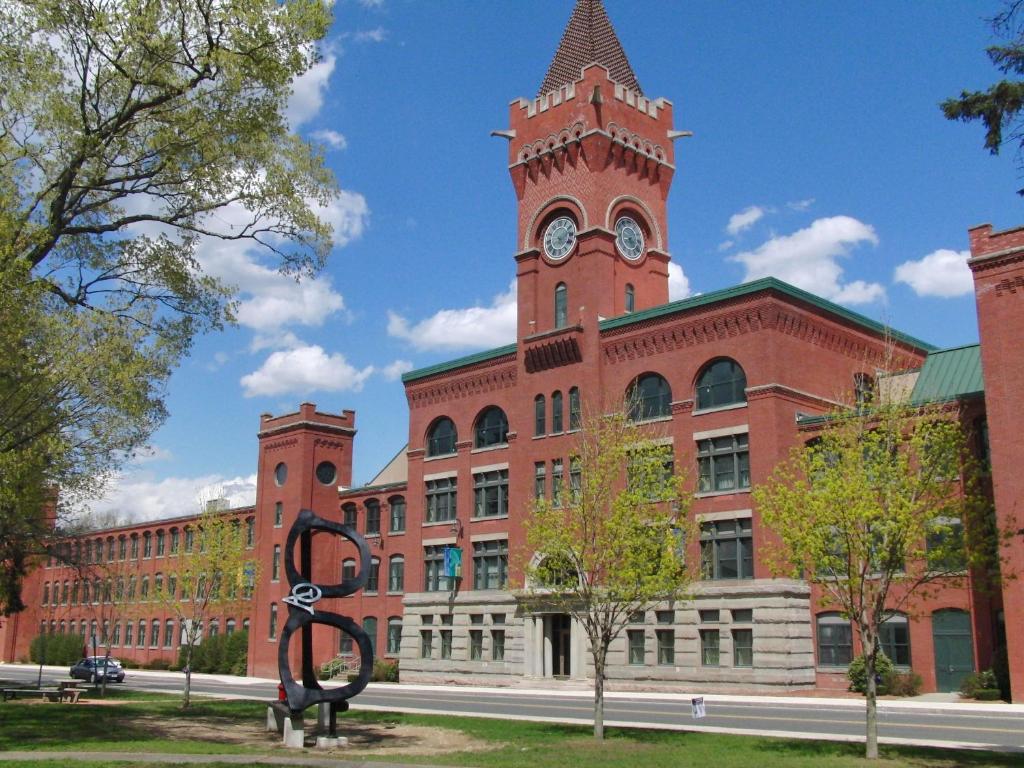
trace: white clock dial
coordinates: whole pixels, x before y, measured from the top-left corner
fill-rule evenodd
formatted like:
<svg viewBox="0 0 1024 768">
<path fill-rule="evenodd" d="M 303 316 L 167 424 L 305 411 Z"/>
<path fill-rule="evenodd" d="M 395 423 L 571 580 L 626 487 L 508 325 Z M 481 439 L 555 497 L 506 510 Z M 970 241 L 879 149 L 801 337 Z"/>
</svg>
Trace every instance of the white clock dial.
<svg viewBox="0 0 1024 768">
<path fill-rule="evenodd" d="M 544 237 L 544 249 L 549 259 L 557 261 L 563 259 L 572 251 L 576 241 L 576 224 L 572 219 L 566 216 L 562 216 L 551 222 L 546 229 Z"/>
<path fill-rule="evenodd" d="M 616 246 L 622 256 L 628 260 L 633 261 L 640 259 L 644 252 L 644 237 L 643 232 L 639 225 L 634 219 L 625 216 L 618 219 L 615 226 L 616 236 Z"/>
</svg>

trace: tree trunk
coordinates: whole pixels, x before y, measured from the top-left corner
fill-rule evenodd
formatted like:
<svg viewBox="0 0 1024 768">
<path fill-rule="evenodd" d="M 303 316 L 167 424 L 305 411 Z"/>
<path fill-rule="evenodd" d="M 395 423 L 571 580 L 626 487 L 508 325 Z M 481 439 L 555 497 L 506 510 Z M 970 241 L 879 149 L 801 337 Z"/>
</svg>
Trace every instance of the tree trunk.
<svg viewBox="0 0 1024 768">
<path fill-rule="evenodd" d="M 876 652 L 865 653 L 866 691 L 866 749 L 865 758 L 870 759 L 878 759 L 877 707 Z"/>
<path fill-rule="evenodd" d="M 187 709 L 190 705 L 190 693 L 191 671 L 192 645 L 187 645 L 186 664 L 184 668 L 185 678 L 183 697 L 182 709 Z"/>
<path fill-rule="evenodd" d="M 101 698 L 105 698 L 106 686 L 107 683 L 108 663 L 110 652 L 108 647 L 103 664 L 103 678 L 100 691 Z"/>
<path fill-rule="evenodd" d="M 594 693 L 594 723 L 593 730 L 595 739 L 600 740 L 604 740 L 604 696 L 605 660 L 604 653 L 600 652 L 594 653 L 595 670 Z"/>
</svg>

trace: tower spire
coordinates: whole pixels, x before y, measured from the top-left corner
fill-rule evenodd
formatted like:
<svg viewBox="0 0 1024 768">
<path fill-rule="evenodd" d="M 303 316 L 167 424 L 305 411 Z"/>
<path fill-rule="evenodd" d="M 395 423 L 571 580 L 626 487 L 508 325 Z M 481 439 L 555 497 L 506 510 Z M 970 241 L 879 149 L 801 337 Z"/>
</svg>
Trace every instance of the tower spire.
<svg viewBox="0 0 1024 768">
<path fill-rule="evenodd" d="M 613 81 L 642 96 L 642 90 L 609 19 L 601 0 L 578 0 L 553 59 L 538 93 L 538 97 L 579 79 L 583 68 L 595 62 L 607 68 Z"/>
</svg>

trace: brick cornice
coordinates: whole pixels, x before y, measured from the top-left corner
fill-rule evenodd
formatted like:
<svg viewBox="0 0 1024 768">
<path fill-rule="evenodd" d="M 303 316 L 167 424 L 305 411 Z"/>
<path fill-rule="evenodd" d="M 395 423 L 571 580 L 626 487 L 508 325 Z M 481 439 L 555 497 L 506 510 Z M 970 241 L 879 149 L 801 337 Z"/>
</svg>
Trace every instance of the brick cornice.
<svg viewBox="0 0 1024 768">
<path fill-rule="evenodd" d="M 972 257 L 968 261 L 968 265 L 974 274 L 1000 268 L 1012 264 L 1024 261 L 1024 248 L 1018 247 Z"/>
<path fill-rule="evenodd" d="M 439 403 L 462 399 L 482 393 L 507 389 L 515 386 L 517 378 L 516 365 L 481 371 L 468 375 L 455 378 L 441 378 L 406 388 L 410 408 L 418 408 Z"/>
</svg>

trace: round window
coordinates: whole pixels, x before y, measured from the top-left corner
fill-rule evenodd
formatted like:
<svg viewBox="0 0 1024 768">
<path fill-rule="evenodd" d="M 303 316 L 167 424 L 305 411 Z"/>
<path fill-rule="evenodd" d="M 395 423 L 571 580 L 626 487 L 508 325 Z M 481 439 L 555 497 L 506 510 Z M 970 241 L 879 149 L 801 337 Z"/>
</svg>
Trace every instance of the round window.
<svg viewBox="0 0 1024 768">
<path fill-rule="evenodd" d="M 631 261 L 636 261 L 643 255 L 644 247 L 644 238 L 642 230 L 637 222 L 629 217 L 622 217 L 617 220 L 615 227 L 616 233 L 616 246 L 623 257 Z"/>
<path fill-rule="evenodd" d="M 315 471 L 316 476 L 319 482 L 325 485 L 330 485 L 334 483 L 337 475 L 335 465 L 328 461 L 323 461 L 318 464 Z"/>
<path fill-rule="evenodd" d="M 566 216 L 561 216 L 550 223 L 545 231 L 544 240 L 544 251 L 550 259 L 557 261 L 565 258 L 574 247 L 576 240 L 576 224 L 572 219 Z"/>
<path fill-rule="evenodd" d="M 286 464 L 282 462 L 276 465 L 274 472 L 274 479 L 277 486 L 283 486 L 287 479 L 288 470 Z"/>
</svg>

